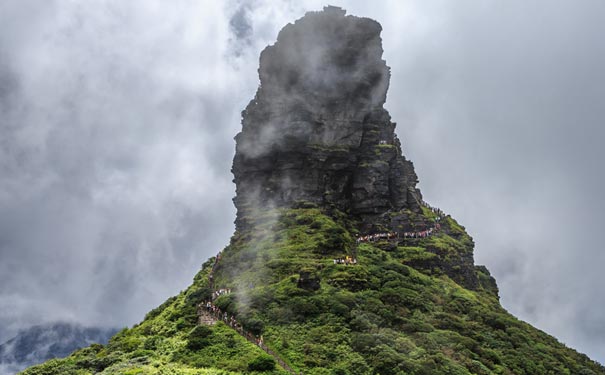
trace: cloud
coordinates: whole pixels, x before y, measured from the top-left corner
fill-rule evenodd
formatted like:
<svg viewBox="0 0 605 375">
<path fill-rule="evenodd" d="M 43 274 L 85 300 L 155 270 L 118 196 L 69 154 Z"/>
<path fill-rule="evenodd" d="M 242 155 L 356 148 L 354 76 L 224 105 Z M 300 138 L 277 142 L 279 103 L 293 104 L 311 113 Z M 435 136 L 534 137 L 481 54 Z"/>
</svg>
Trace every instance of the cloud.
<svg viewBox="0 0 605 375">
<path fill-rule="evenodd" d="M 159 2 L 134 5 L 110 3 L 81 6 L 74 4 L 49 4 L 34 16 L 19 6 L 5 6 L 4 18 L 21 20 L 6 24 L 14 38 L 2 39 L 0 49 L 7 57 L 2 65 L 0 169 L 3 178 L 0 184 L 0 306 L 0 333 L 4 338 L 21 325 L 57 319 L 72 319 L 86 324 L 125 325 L 140 320 L 146 311 L 187 285 L 203 260 L 225 245 L 233 230 L 232 185 L 229 170 L 234 135 L 239 126 L 239 111 L 243 104 L 232 99 L 252 95 L 236 82 L 240 70 L 223 64 L 229 27 L 212 17 L 224 12 L 223 7 L 182 2 L 163 10 Z M 33 31 L 23 26 L 37 16 Z"/>
<path fill-rule="evenodd" d="M 242 2 L 237 5 L 236 9 L 229 20 L 229 24 L 230 30 L 233 36 L 232 41 L 235 41 L 234 53 L 239 55 L 242 45 L 250 44 L 253 36 L 253 28 L 251 22 L 249 13 L 251 4 L 247 2 Z"/>
<path fill-rule="evenodd" d="M 5 338 L 18 327 L 55 319 L 72 319 L 85 324 L 126 325 L 141 319 L 148 310 L 187 285 L 201 263 L 225 245 L 233 229 L 232 138 L 240 129 L 240 112 L 257 91 L 259 54 L 285 24 L 327 4 L 319 1 L 231 1 L 224 3 L 180 0 L 169 3 L 154 1 L 74 3 L 63 2 L 5 1 L 0 5 L 0 295 L 0 338 Z M 598 235 L 603 224 L 605 178 L 598 162 L 603 159 L 605 92 L 603 27 L 599 19 L 605 4 L 590 0 L 578 4 L 515 1 L 506 3 L 429 1 L 385 1 L 377 4 L 361 1 L 333 1 L 351 14 L 374 18 L 383 25 L 384 56 L 392 74 L 386 107 L 394 119 L 406 156 L 414 162 L 425 199 L 459 218 L 476 240 L 476 261 L 487 265 L 499 281 L 504 307 L 599 361 L 605 361 L 605 344 L 602 333 L 605 300 L 599 294 L 603 257 Z"/>
</svg>

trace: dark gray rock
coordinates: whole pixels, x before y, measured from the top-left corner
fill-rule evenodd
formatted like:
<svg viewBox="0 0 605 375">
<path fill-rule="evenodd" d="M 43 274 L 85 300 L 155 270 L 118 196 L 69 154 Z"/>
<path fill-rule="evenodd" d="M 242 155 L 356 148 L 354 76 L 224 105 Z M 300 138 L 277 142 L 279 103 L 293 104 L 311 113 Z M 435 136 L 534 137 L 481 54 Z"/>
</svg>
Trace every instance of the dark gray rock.
<svg viewBox="0 0 605 375">
<path fill-rule="evenodd" d="M 394 132 L 395 126 L 384 106 L 391 72 L 382 57 L 381 25 L 371 19 L 346 16 L 343 9 L 328 6 L 321 12 L 309 12 L 301 19 L 283 28 L 275 44 L 266 48 L 261 54 L 259 71 L 260 85 L 255 97 L 243 112 L 242 130 L 236 137 L 237 142 L 233 168 L 237 192 L 234 202 L 238 210 L 236 224 L 238 230 L 245 229 L 256 209 L 270 207 L 289 207 L 296 202 L 305 201 L 337 207 L 371 225 L 386 212 L 408 209 L 418 212 L 421 199 L 413 166 L 402 154 L 400 143 Z"/>
<path fill-rule="evenodd" d="M 431 253 L 435 256 L 406 261 L 405 264 L 425 273 L 432 274 L 444 274 L 448 276 L 458 284 L 472 290 L 484 289 L 492 293 L 495 286 L 495 280 L 489 280 L 490 276 L 486 268 L 486 275 L 481 274 L 474 264 L 474 242 L 470 236 L 458 229 L 453 229 L 450 225 L 447 220 L 442 220 L 440 231 L 448 237 L 457 241 L 448 243 L 447 245 L 434 243 L 430 237 L 425 239 L 419 238 L 409 238 L 401 240 L 400 245 L 413 247 L 418 246 L 426 249 L 427 253 Z M 409 226 L 411 224 L 414 230 L 422 230 L 426 229 L 425 224 L 420 218 L 415 215 L 397 215 L 396 219 L 402 217 L 407 218 Z M 480 281 L 479 276 L 483 277 L 484 282 Z"/>
</svg>

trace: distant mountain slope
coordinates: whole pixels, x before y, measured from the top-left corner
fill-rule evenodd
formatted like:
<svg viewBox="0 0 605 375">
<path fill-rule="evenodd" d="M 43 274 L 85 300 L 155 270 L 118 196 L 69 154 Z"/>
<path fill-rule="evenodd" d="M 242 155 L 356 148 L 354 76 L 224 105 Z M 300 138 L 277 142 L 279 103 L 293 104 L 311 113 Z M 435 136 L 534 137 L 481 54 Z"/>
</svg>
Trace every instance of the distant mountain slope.
<svg viewBox="0 0 605 375">
<path fill-rule="evenodd" d="M 117 331 L 116 329 L 94 328 L 68 323 L 53 323 L 44 325 L 38 325 L 20 331 L 15 337 L 0 345 L 0 375 L 8 375 L 13 374 L 29 366 L 40 363 L 52 358 L 61 358 L 67 356 L 77 349 L 85 347 L 93 343 L 105 344 Z"/>
</svg>

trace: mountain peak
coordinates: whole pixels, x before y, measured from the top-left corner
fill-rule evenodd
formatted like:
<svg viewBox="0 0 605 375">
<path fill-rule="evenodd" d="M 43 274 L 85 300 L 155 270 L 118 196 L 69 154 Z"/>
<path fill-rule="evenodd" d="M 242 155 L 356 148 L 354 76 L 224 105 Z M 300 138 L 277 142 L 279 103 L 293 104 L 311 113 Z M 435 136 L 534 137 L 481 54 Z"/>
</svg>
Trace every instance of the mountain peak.
<svg viewBox="0 0 605 375">
<path fill-rule="evenodd" d="M 289 207 L 300 201 L 332 206 L 352 214 L 368 224 L 376 222 L 378 217 L 388 211 L 410 209 L 418 212 L 421 195 L 416 187 L 417 179 L 413 166 L 402 154 L 400 143 L 394 131 L 395 126 L 384 107 L 391 71 L 382 58 L 381 25 L 374 20 L 345 15 L 344 9 L 330 6 L 319 12 L 309 12 L 304 17 L 282 29 L 275 44 L 266 48 L 261 54 L 259 71 L 260 85 L 255 97 L 243 112 L 242 131 L 236 136 L 237 146 L 232 170 L 235 177 L 237 196 L 234 200 L 238 211 L 236 222 L 238 229 L 246 228 L 248 216 L 253 216 L 259 207 Z"/>
<path fill-rule="evenodd" d="M 474 266 L 472 237 L 450 216 L 423 201 L 412 164 L 404 158 L 388 112 L 383 108 L 390 74 L 382 55 L 379 24 L 373 20 L 349 16 L 341 8 L 327 7 L 322 11 L 309 13 L 280 32 L 276 43 L 263 51 L 260 60 L 260 88 L 244 112 L 233 165 L 237 194 L 236 232 L 227 248 L 204 263 L 191 286 L 148 313 L 143 322 L 114 336 L 107 346 L 86 347 L 69 357 L 26 370 L 25 375 L 48 373 L 108 374 L 200 374 L 225 373 L 383 375 L 497 374 L 508 375 L 550 374 L 589 375 L 605 374 L 605 368 L 509 314 L 500 306 L 497 286 L 486 267 Z"/>
</svg>

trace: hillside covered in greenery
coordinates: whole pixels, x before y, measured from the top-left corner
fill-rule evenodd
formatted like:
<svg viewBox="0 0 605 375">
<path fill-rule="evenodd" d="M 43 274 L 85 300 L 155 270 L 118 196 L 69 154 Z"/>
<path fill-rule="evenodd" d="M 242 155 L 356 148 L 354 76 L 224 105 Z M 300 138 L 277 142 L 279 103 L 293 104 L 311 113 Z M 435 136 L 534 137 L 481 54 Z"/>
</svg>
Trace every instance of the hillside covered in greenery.
<svg viewBox="0 0 605 375">
<path fill-rule="evenodd" d="M 558 342 L 555 338 L 513 317 L 500 305 L 497 284 L 485 267 L 474 265 L 474 242 L 461 225 L 437 208 L 432 208 L 423 200 L 414 166 L 404 155 L 389 114 L 384 108 L 391 70 L 382 59 L 381 26 L 374 20 L 349 16 L 341 8 L 327 7 L 321 12 L 311 12 L 281 31 L 276 42 L 261 53 L 259 73 L 261 83 L 256 95 L 243 113 L 242 131 L 237 135 L 233 171 L 237 194 L 234 200 L 237 210 L 236 231 L 227 247 L 203 265 L 190 287 L 147 314 L 142 322 L 115 335 L 106 346 L 94 345 L 24 371 L 23 375 L 69 374 L 182 375 L 230 374 L 387 375 L 603 375 L 605 368 Z"/>
<path fill-rule="evenodd" d="M 214 304 L 236 315 L 243 325 L 263 336 L 265 342 L 296 371 L 306 374 L 575 374 L 605 374 L 605 369 L 585 356 L 567 348 L 552 337 L 511 316 L 500 306 L 494 281 L 484 267 L 475 268 L 481 285 L 475 290 L 466 289 L 455 282 L 439 268 L 417 269 L 407 265 L 435 258 L 444 258 L 465 249 L 472 250 L 473 241 L 451 217 L 444 218 L 440 232 L 428 238 L 406 239 L 399 242 L 387 240 L 356 244 L 355 224 L 338 210 L 328 211 L 304 204 L 301 208 L 269 210 L 257 218 L 256 230 L 237 234 L 225 250 L 215 272 L 215 288 L 233 288 L 233 293 L 218 297 Z M 54 360 L 26 370 L 23 375 L 60 374 L 177 374 L 288 373 L 274 365 L 273 359 L 226 324 L 220 323 L 210 326 L 197 326 L 197 304 L 211 299 L 208 277 L 214 263 L 212 259 L 205 263 L 189 288 L 150 312 L 141 323 L 116 335 L 107 346 L 96 345 L 77 351 L 66 359 Z M 357 265 L 334 264 L 334 259 L 348 255 L 356 256 Z M 423 209 L 427 218 L 436 219 L 431 210 Z M 301 282 L 301 275 L 318 283 Z"/>
</svg>

